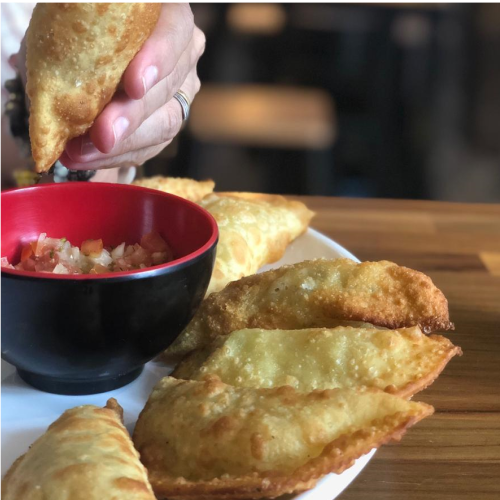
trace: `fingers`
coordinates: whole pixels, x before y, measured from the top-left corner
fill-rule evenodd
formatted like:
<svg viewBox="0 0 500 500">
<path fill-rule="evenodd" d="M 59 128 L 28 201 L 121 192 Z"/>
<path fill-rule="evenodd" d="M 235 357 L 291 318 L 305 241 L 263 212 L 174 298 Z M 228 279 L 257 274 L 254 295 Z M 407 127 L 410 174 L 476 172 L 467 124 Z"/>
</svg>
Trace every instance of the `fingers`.
<svg viewBox="0 0 500 500">
<path fill-rule="evenodd" d="M 139 127 L 135 132 L 117 144 L 110 153 L 103 154 L 95 147 L 88 134 L 71 142 L 62 161 L 65 166 L 72 169 L 91 169 L 108 168 L 122 161 L 119 157 L 137 151 L 168 143 L 176 136 L 182 125 L 182 108 L 176 99 L 172 99 L 150 115 Z M 194 68 L 181 87 L 191 101 L 199 90 L 200 83 Z"/>
<path fill-rule="evenodd" d="M 128 138 L 122 142 L 110 154 L 104 154 L 97 150 L 90 140 L 89 136 L 83 136 L 79 149 L 66 150 L 67 157 L 71 159 L 72 163 L 71 167 L 64 163 L 65 166 L 72 169 L 92 169 L 105 168 L 110 166 L 115 162 L 121 161 L 117 157 L 138 150 L 171 141 L 180 130 L 182 123 L 182 119 L 180 107 L 176 102 L 169 102 L 159 109 L 150 117 L 145 121 L 137 131 Z"/>
<path fill-rule="evenodd" d="M 124 75 L 123 83 L 127 95 L 133 99 L 140 99 L 156 84 L 172 72 L 176 66 L 181 56 L 186 49 L 193 35 L 194 27 L 193 15 L 189 4 L 184 3 L 176 4 L 163 4 L 159 20 L 153 32 L 139 52 L 130 63 Z"/>
<path fill-rule="evenodd" d="M 142 99 L 136 100 L 129 99 L 125 92 L 118 92 L 96 120 L 90 131 L 90 137 L 97 149 L 104 153 L 110 153 L 117 143 L 124 140 L 134 133 L 141 124 L 145 120 L 156 110 L 170 100 L 186 79 L 189 73 L 195 66 L 204 49 L 204 45 L 200 43 L 199 38 L 193 37 L 191 41 L 179 60 L 173 71 L 150 90 Z"/>
<path fill-rule="evenodd" d="M 75 162 L 64 152 L 59 160 L 63 165 L 72 170 L 95 170 L 112 169 L 124 167 L 134 167 L 139 166 L 149 159 L 159 154 L 165 147 L 169 145 L 171 141 L 169 141 L 162 144 L 129 152 L 123 155 L 108 158 L 83 165 Z"/>
<path fill-rule="evenodd" d="M 191 10 L 188 4 L 164 4 L 157 26 L 140 51 L 127 68 L 122 81 L 124 90 L 116 93 L 113 99 L 97 118 L 87 135 L 71 140 L 66 147 L 66 152 L 60 159 L 70 169 L 97 169 L 113 167 L 122 162 L 135 161 L 134 165 L 143 163 L 152 148 L 164 148 L 180 130 L 182 123 L 182 109 L 179 103 L 171 97 L 181 87 L 192 102 L 200 86 L 196 71 L 196 65 L 205 48 L 205 36 L 194 24 Z"/>
</svg>

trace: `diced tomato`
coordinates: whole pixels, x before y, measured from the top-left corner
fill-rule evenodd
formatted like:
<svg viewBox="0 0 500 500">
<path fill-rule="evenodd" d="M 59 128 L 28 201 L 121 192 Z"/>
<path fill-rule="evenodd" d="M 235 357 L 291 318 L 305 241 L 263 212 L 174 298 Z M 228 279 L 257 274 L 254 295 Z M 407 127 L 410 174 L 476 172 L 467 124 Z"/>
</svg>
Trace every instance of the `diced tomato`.
<svg viewBox="0 0 500 500">
<path fill-rule="evenodd" d="M 95 264 L 95 266 L 90 270 L 90 274 L 99 274 L 106 273 L 110 272 L 110 271 L 107 267 L 100 264 Z"/>
<path fill-rule="evenodd" d="M 102 239 L 94 240 L 90 239 L 82 242 L 81 250 L 84 255 L 94 257 L 98 257 L 101 253 L 103 249 L 103 244 Z"/>
<path fill-rule="evenodd" d="M 21 264 L 23 269 L 27 271 L 35 271 L 36 269 L 36 264 L 35 260 L 31 259 L 27 259 L 24 263 Z"/>
<path fill-rule="evenodd" d="M 159 233 L 153 230 L 149 233 L 143 236 L 140 243 L 143 248 L 153 253 L 156 252 L 165 252 L 169 250 L 168 246 L 164 239 L 161 237 Z"/>
<path fill-rule="evenodd" d="M 28 259 L 34 254 L 33 243 L 30 243 L 23 248 L 21 255 L 21 262 L 25 262 Z M 35 245 L 36 247 L 36 242 Z"/>
</svg>

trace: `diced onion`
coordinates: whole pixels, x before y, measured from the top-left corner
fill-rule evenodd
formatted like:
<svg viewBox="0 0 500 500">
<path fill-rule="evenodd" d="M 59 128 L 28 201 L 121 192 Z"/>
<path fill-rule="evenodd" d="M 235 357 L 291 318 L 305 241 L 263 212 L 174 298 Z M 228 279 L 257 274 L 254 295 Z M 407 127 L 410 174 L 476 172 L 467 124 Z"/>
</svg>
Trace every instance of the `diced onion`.
<svg viewBox="0 0 500 500">
<path fill-rule="evenodd" d="M 125 242 L 123 242 L 114 249 L 111 252 L 111 257 L 115 260 L 119 258 L 123 257 L 125 250 Z"/>
</svg>

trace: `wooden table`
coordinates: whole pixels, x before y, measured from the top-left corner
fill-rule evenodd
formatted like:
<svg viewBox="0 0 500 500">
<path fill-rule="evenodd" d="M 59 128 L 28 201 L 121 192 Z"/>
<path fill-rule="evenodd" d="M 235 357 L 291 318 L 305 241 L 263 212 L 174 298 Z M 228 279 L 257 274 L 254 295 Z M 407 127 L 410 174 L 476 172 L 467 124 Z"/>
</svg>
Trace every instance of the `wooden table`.
<svg viewBox="0 0 500 500">
<path fill-rule="evenodd" d="M 465 351 L 463 356 L 452 360 L 438 380 L 429 388 L 414 398 L 434 405 L 436 413 L 410 430 L 401 443 L 382 447 L 357 479 L 341 496 L 341 500 L 500 500 L 500 205 L 475 205 L 420 201 L 345 199 L 303 197 L 304 201 L 317 213 L 312 225 L 350 250 L 361 260 L 388 260 L 426 272 L 449 299 L 451 317 L 457 329 L 448 336 Z"/>
</svg>

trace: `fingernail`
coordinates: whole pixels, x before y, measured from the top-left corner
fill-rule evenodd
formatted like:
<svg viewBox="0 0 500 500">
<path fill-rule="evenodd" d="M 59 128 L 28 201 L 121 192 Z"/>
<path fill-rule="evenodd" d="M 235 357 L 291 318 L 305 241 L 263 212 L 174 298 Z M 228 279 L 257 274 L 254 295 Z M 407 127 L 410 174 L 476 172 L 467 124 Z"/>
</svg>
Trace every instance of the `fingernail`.
<svg viewBox="0 0 500 500">
<path fill-rule="evenodd" d="M 80 152 L 81 156 L 89 156 L 98 152 L 97 148 L 94 145 L 91 140 L 88 136 L 84 136 L 83 138 L 82 136 L 81 148 Z"/>
<path fill-rule="evenodd" d="M 115 120 L 113 124 L 114 142 L 114 147 L 118 143 L 125 132 L 129 126 L 129 120 L 124 117 L 120 117 Z"/>
<path fill-rule="evenodd" d="M 155 66 L 150 66 L 145 69 L 142 79 L 144 89 L 144 93 L 146 93 L 157 83 L 158 75 L 158 68 Z"/>
</svg>

